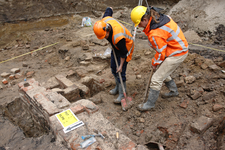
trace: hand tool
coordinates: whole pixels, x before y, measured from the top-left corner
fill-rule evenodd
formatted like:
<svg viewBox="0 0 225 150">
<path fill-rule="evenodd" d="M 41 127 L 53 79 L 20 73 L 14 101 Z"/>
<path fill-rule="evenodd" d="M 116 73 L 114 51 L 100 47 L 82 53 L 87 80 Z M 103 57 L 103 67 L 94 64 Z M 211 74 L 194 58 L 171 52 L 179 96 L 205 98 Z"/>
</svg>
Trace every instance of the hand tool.
<svg viewBox="0 0 225 150">
<path fill-rule="evenodd" d="M 118 72 L 122 88 L 124 96 L 125 97 L 121 100 L 122 110 L 126 111 L 127 110 L 132 107 L 133 104 L 132 99 L 131 97 L 127 97 L 123 83 L 122 79 L 121 74 L 122 73 Z M 114 48 L 113 50 L 112 48 L 114 57 L 116 64 L 116 65 L 118 69 L 118 65 L 117 58 L 115 52 Z"/>
<path fill-rule="evenodd" d="M 95 135 L 91 135 L 81 136 L 81 137 L 83 140 L 90 137 L 102 137 L 104 139 L 105 138 L 102 134 L 98 132 L 99 133 Z"/>
</svg>

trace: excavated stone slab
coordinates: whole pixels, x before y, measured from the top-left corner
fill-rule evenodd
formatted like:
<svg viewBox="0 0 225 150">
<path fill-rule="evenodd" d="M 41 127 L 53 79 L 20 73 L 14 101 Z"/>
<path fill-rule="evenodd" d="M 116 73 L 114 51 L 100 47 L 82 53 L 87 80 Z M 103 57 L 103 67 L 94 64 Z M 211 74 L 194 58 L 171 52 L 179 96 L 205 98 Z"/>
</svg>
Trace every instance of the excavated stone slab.
<svg viewBox="0 0 225 150">
<path fill-rule="evenodd" d="M 190 130 L 196 133 L 199 133 L 200 134 L 204 132 L 212 125 L 213 121 L 213 120 L 214 119 L 210 118 L 204 116 L 199 117 L 196 121 L 195 121 L 191 124 L 190 128 L 192 129 Z"/>
</svg>

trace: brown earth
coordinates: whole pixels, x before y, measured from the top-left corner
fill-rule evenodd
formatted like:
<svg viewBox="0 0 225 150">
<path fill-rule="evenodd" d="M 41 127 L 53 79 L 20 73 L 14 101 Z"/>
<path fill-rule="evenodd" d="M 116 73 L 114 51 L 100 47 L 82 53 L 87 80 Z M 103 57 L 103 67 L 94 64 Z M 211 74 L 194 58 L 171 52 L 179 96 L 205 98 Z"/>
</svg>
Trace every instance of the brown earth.
<svg viewBox="0 0 225 150">
<path fill-rule="evenodd" d="M 54 26 L 39 30 L 29 30 L 21 32 L 15 32 L 13 37 L 9 38 L 8 43 L 1 47 L 0 56 L 0 62 L 24 54 L 31 52 L 32 53 L 26 55 L 6 62 L 0 63 L 1 73 L 5 72 L 10 73 L 11 68 L 20 68 L 20 78 L 11 80 L 7 79 L 9 83 L 5 85 L 1 84 L 0 97 L 1 114 L 0 127 L 1 140 L 0 148 L 11 149 L 63 149 L 60 143 L 55 143 L 54 137 L 50 134 L 36 138 L 27 138 L 20 129 L 11 123 L 4 115 L 3 108 L 5 107 L 19 95 L 17 84 L 27 78 L 28 71 L 34 79 L 43 85 L 52 77 L 58 74 L 63 74 L 68 75 L 71 70 L 75 73 L 68 77 L 71 81 L 75 82 L 86 76 L 94 76 L 106 88 L 102 91 L 93 95 L 93 99 L 100 99 L 103 101 L 97 104 L 105 117 L 117 127 L 123 131 L 126 135 L 137 143 L 144 144 L 153 141 L 161 143 L 169 149 L 185 150 L 190 149 L 215 150 L 224 148 L 224 125 L 223 127 L 225 108 L 225 74 L 220 70 L 225 70 L 225 62 L 224 53 L 225 49 L 223 46 L 224 40 L 220 38 L 221 45 L 211 45 L 216 40 L 201 42 L 202 45 L 216 48 L 216 50 L 190 45 L 190 52 L 184 63 L 171 75 L 179 86 L 178 90 L 180 94 L 179 97 L 164 99 L 160 96 L 156 103 L 155 108 L 150 111 L 144 112 L 139 112 L 136 107 L 143 101 L 143 97 L 150 72 L 151 59 L 155 54 L 154 50 L 150 49 L 147 43 L 146 37 L 139 31 L 136 38 L 135 44 L 135 51 L 132 60 L 128 65 L 127 72 L 127 94 L 133 98 L 134 106 L 126 112 L 122 111 L 121 106 L 113 104 L 113 99 L 117 97 L 108 94 L 108 91 L 113 88 L 115 84 L 110 69 L 110 59 L 107 57 L 102 57 L 105 51 L 110 45 L 105 41 L 99 41 L 94 35 L 91 27 L 80 27 L 82 17 L 77 15 L 72 18 L 68 18 L 68 24 L 60 27 Z M 204 132 L 200 134 L 193 132 L 190 128 L 191 124 L 202 115 L 213 119 L 212 125 Z M 129 19 L 125 17 L 128 13 L 117 13 L 119 19 L 130 23 Z M 36 52 L 32 52 L 40 48 L 57 43 L 57 44 Z M 160 93 L 169 92 L 164 84 Z M 192 82 L 186 77 L 191 77 L 195 80 Z M 100 18 L 92 18 L 93 23 Z M 219 33 L 217 37 L 222 37 Z M 88 49 L 82 50 L 86 47 Z M 217 51 L 218 49 L 223 51 Z"/>
</svg>

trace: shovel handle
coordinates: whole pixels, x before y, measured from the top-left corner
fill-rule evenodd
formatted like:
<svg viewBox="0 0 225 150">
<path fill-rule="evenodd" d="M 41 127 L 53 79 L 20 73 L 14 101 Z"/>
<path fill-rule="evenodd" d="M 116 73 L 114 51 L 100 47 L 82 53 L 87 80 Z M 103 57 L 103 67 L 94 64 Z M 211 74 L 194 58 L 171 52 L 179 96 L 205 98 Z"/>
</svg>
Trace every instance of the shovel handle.
<svg viewBox="0 0 225 150">
<path fill-rule="evenodd" d="M 121 84 L 124 96 L 126 99 L 126 94 L 124 86 L 121 75 L 121 72 L 118 72 Z M 116 65 L 118 69 L 118 64 L 116 55 L 114 49 L 112 49 L 114 57 L 116 64 Z"/>
<path fill-rule="evenodd" d="M 146 87 L 144 98 L 143 103 L 145 103 L 145 102 L 147 98 L 148 93 L 147 95 L 149 87 L 153 73 L 153 69 L 151 69 L 151 72 L 149 78 L 148 83 Z"/>
</svg>

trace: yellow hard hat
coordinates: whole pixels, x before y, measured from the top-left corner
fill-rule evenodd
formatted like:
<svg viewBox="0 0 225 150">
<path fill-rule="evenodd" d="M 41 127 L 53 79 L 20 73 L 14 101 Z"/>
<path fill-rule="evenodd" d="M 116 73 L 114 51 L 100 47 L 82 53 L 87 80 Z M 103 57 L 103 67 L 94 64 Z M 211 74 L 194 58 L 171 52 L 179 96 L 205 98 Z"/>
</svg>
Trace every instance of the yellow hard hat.
<svg viewBox="0 0 225 150">
<path fill-rule="evenodd" d="M 141 6 L 137 6 L 134 8 L 133 9 L 131 12 L 131 19 L 135 25 L 135 28 L 141 21 L 141 19 L 146 12 L 147 8 L 148 7 Z"/>
<path fill-rule="evenodd" d="M 94 25 L 93 28 L 94 32 L 96 35 L 98 39 L 102 39 L 105 38 L 106 32 L 106 23 L 105 22 L 100 20 L 101 21 L 97 21 Z"/>
</svg>

